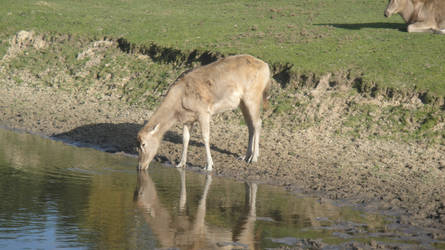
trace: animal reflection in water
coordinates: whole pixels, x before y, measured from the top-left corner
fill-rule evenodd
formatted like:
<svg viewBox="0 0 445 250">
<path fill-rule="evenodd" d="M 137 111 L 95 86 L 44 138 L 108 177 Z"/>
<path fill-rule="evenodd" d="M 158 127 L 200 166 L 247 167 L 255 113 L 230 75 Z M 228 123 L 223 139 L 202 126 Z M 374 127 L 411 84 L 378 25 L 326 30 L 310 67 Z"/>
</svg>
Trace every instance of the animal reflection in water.
<svg viewBox="0 0 445 250">
<path fill-rule="evenodd" d="M 138 173 L 138 184 L 135 193 L 135 200 L 137 204 L 144 212 L 144 217 L 151 229 L 155 233 L 161 248 L 177 247 L 184 249 L 230 249 L 234 248 L 241 249 L 255 249 L 254 229 L 256 218 L 256 200 L 257 184 L 251 183 L 246 183 L 246 212 L 233 230 L 212 225 L 205 224 L 206 208 L 206 203 L 212 180 L 212 176 L 207 174 L 204 187 L 193 222 L 184 212 L 187 201 L 186 192 L 186 173 L 184 169 L 178 169 L 181 178 L 181 187 L 179 203 L 179 216 L 174 217 L 170 214 L 168 209 L 161 203 L 157 193 L 155 185 L 147 171 L 142 171 Z"/>
</svg>

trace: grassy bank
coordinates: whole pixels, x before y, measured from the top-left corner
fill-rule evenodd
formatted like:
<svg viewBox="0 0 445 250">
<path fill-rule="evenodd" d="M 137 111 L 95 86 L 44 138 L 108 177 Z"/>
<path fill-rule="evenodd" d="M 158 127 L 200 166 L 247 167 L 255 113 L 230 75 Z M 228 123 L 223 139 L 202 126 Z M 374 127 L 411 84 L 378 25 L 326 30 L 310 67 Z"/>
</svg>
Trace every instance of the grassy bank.
<svg viewBox="0 0 445 250">
<path fill-rule="evenodd" d="M 77 100 L 94 99 L 94 102 L 109 103 L 125 103 L 149 110 L 158 106 L 169 86 L 180 73 L 198 64 L 217 58 L 219 54 L 193 52 L 188 54 L 182 51 L 168 49 L 153 45 L 149 47 L 137 46 L 124 40 L 103 39 L 95 40 L 78 35 L 51 34 L 22 31 L 9 38 L 8 46 L 4 56 L 0 62 L 0 83 L 4 89 L 19 85 L 40 89 L 50 88 L 56 91 L 68 92 L 71 97 Z M 288 84 L 274 82 L 270 91 L 270 108 L 264 113 L 266 127 L 280 126 L 296 131 L 312 127 L 356 138 L 377 139 L 381 138 L 445 144 L 445 114 L 441 105 L 424 104 L 424 97 L 416 92 L 394 92 L 380 93 L 378 88 L 365 89 L 366 85 L 360 82 L 360 78 L 351 78 L 346 72 L 318 77 L 314 74 L 302 75 L 297 79 L 288 80 Z M 288 72 L 275 70 L 276 78 L 293 78 Z M 240 113 L 236 118 L 243 124 Z"/>
<path fill-rule="evenodd" d="M 347 0 L 337 1 L 333 0 L 299 1 L 280 0 L 274 1 L 162 1 L 124 0 L 76 1 L 61 0 L 47 1 L 3 1 L 0 11 L 0 56 L 7 52 L 8 39 L 20 30 L 34 30 L 39 33 L 53 33 L 70 34 L 91 38 L 105 37 L 118 38 L 122 37 L 132 44 L 147 44 L 154 43 L 162 47 L 187 51 L 198 50 L 219 52 L 225 54 L 249 53 L 259 57 L 272 64 L 290 65 L 288 71 L 296 75 L 306 75 L 311 74 L 322 75 L 328 72 L 339 73 L 346 72 L 353 77 L 360 77 L 365 84 L 377 85 L 381 88 L 414 89 L 440 96 L 445 96 L 445 48 L 443 44 L 444 36 L 425 34 L 408 34 L 400 17 L 384 19 L 383 13 L 386 3 L 382 1 L 375 2 Z"/>
</svg>

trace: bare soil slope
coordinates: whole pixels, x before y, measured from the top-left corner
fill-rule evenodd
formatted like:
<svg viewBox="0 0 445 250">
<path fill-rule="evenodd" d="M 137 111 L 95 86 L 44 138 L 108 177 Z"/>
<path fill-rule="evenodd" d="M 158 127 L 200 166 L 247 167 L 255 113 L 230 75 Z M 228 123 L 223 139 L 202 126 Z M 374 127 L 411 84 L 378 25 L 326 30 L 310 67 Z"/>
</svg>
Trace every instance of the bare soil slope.
<svg viewBox="0 0 445 250">
<path fill-rule="evenodd" d="M 375 121 L 357 121 L 359 132 L 345 125 L 357 111 L 351 104 L 385 107 L 402 105 L 406 109 L 419 109 L 423 104 L 415 95 L 409 100 L 386 99 L 352 94 L 349 84 L 337 84 L 336 76 L 328 75 L 318 79 L 314 87 L 295 89 L 289 93 L 279 87 L 276 83 L 271 93 L 277 96 L 285 95 L 295 101 L 286 113 L 278 112 L 279 103 L 273 103 L 272 108 L 263 112 L 264 127 L 260 143 L 260 158 L 258 163 L 248 164 L 238 159 L 245 153 L 247 142 L 247 129 L 238 110 L 214 117 L 211 126 L 211 145 L 215 164 L 213 173 L 242 180 L 250 180 L 284 186 L 291 190 L 298 190 L 309 193 L 316 193 L 328 198 L 346 200 L 362 206 L 367 209 L 384 211 L 398 215 L 401 223 L 429 226 L 439 229 L 433 237 L 445 239 L 445 147 L 439 143 L 427 143 L 421 140 L 408 141 L 393 139 L 388 135 L 392 134 L 376 125 L 382 117 L 380 110 L 372 110 Z M 0 123 L 5 126 L 86 144 L 97 145 L 109 152 L 135 153 L 137 131 L 150 116 L 151 111 L 144 108 L 126 103 L 119 95 L 105 95 L 101 86 L 92 87 L 87 91 L 66 91 L 48 86 L 35 85 L 37 77 L 25 69 L 13 71 L 6 70 L 12 57 L 19 55 L 24 46 L 40 49 L 48 45 L 42 39 L 34 39 L 36 45 L 25 45 L 18 43 L 0 61 Z M 179 161 L 181 150 L 181 128 L 177 127 L 167 134 L 156 159 L 174 164 Z M 205 164 L 205 155 L 199 132 L 196 125 L 192 131 L 188 169 L 201 169 Z M 443 120 L 434 124 L 434 129 L 443 129 Z M 374 135 L 387 135 L 379 137 Z"/>
</svg>

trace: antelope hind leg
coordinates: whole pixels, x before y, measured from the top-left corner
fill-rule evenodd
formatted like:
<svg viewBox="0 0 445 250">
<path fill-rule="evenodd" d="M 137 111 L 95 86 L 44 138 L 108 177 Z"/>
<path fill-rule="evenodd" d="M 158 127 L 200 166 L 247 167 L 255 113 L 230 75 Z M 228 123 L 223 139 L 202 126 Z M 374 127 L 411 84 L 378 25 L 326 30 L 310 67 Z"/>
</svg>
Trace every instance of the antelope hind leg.
<svg viewBox="0 0 445 250">
<path fill-rule="evenodd" d="M 244 160 L 249 163 L 252 162 L 256 162 L 258 158 L 259 154 L 259 143 L 261 127 L 262 122 L 260 118 L 260 110 L 261 100 L 255 100 L 258 98 L 253 98 L 249 100 L 243 100 L 241 103 L 241 109 L 247 125 L 248 125 L 249 135 L 249 140 L 245 158 Z"/>
<path fill-rule="evenodd" d="M 189 125 L 184 124 L 183 131 L 183 150 L 181 160 L 177 166 L 175 167 L 180 168 L 186 167 L 187 158 L 187 154 L 189 142 L 190 136 L 190 130 L 192 127 L 192 125 L 189 126 Z"/>
<path fill-rule="evenodd" d="M 244 158 L 240 157 L 244 160 L 248 162 L 250 162 L 252 158 L 253 154 L 253 146 L 254 130 L 253 121 L 252 123 L 251 115 L 248 108 L 243 101 L 240 103 L 240 107 L 245 120 L 246 124 L 248 127 L 248 132 L 249 134 L 248 139 L 248 143 L 245 157 Z"/>
<path fill-rule="evenodd" d="M 207 171 L 212 171 L 213 167 L 213 161 L 211 156 L 210 145 L 210 141 L 209 143 L 210 137 L 210 115 L 208 114 L 204 114 L 200 116 L 199 120 L 202 132 L 202 135 L 205 147 L 207 163 L 206 168 Z"/>
</svg>

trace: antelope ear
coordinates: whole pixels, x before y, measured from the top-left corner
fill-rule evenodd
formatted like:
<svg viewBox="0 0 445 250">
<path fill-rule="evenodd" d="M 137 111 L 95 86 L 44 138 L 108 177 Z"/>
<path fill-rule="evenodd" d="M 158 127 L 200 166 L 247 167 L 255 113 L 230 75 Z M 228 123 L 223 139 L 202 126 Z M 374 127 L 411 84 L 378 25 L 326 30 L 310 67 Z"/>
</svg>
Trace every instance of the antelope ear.
<svg viewBox="0 0 445 250">
<path fill-rule="evenodd" d="M 159 129 L 159 122 L 153 129 L 150 133 L 152 135 L 156 133 Z"/>
</svg>

